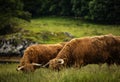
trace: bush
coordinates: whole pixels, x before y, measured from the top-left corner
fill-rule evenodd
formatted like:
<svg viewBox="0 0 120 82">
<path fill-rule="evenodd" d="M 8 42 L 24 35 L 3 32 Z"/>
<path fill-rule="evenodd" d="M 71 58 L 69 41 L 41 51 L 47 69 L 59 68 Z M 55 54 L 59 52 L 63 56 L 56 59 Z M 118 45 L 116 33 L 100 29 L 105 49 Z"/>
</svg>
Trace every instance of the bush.
<svg viewBox="0 0 120 82">
<path fill-rule="evenodd" d="M 71 2 L 70 0 L 51 0 L 53 1 L 47 0 L 42 1 L 44 0 L 36 0 L 32 1 L 34 0 L 29 0 L 29 3 L 27 0 L 23 0 L 24 4 L 24 10 L 29 11 L 31 14 L 32 12 L 32 14 L 34 17 L 39 16 L 53 15 L 62 16 L 70 16 L 72 12 L 71 11 L 72 7 Z"/>
<path fill-rule="evenodd" d="M 120 10 L 119 12 L 120 5 L 117 4 L 120 3 L 120 1 L 118 0 L 92 0 L 91 2 L 90 0 L 89 7 L 90 19 L 96 21 L 101 21 L 111 23 L 116 23 L 114 22 L 120 21 Z"/>
<path fill-rule="evenodd" d="M 79 17 L 83 17 L 84 19 L 84 17 L 89 15 L 89 2 L 92 0 L 71 0 L 73 5 L 72 10 L 74 12 L 75 16 Z"/>
<path fill-rule="evenodd" d="M 72 0 L 73 8 L 72 6 L 73 13 L 74 11 L 75 16 L 84 18 L 85 19 L 89 19 L 95 21 L 103 22 L 112 23 L 120 23 L 120 14 L 119 16 L 120 12 L 119 10 L 120 6 L 120 1 L 118 0 L 78 0 L 80 1 L 76 0 Z"/>
<path fill-rule="evenodd" d="M 0 23 L 0 34 L 6 34 L 11 33 L 15 30 L 17 30 L 13 28 L 16 27 L 18 25 L 18 21 L 14 21 L 14 18 L 21 18 L 29 21 L 30 19 L 30 14 L 28 12 L 24 12 L 23 9 L 23 2 L 22 4 L 21 0 L 0 0 L 0 20 L 1 18 Z"/>
</svg>

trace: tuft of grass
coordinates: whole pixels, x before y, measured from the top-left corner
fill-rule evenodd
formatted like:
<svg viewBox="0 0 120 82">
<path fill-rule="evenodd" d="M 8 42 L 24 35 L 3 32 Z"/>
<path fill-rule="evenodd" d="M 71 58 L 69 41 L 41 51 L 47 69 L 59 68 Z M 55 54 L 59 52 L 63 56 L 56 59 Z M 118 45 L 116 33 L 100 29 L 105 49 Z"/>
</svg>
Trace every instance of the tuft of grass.
<svg viewBox="0 0 120 82">
<path fill-rule="evenodd" d="M 64 69 L 58 72 L 59 71 L 54 71 L 46 68 L 46 69 L 41 68 L 36 70 L 34 73 L 28 73 L 26 74 L 21 72 L 17 72 L 15 69 L 17 65 L 18 64 L 0 64 L 0 82 L 119 82 L 120 80 L 120 66 L 113 65 L 109 67 L 108 68 L 106 64 L 103 64 L 101 67 L 97 65 L 93 64 L 85 66 L 79 69 L 77 68 L 72 68 Z"/>
</svg>

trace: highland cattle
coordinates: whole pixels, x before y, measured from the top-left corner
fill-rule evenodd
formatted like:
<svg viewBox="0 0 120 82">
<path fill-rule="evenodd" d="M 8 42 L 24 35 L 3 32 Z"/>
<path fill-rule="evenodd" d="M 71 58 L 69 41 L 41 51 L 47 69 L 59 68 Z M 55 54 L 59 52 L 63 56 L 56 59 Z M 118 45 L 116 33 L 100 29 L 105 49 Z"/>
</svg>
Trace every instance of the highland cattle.
<svg viewBox="0 0 120 82">
<path fill-rule="evenodd" d="M 40 67 L 41 67 L 51 59 L 55 58 L 58 53 L 63 47 L 66 43 L 67 42 L 61 42 L 63 43 L 53 44 L 38 44 L 29 46 L 24 52 L 24 54 L 20 61 L 20 63 L 17 68 L 16 70 L 18 71 L 21 70 L 24 72 L 27 72 L 36 71 L 34 70 Z"/>
<path fill-rule="evenodd" d="M 108 63 L 106 64 L 110 65 L 114 63 L 116 63 L 118 66 L 120 63 L 120 38 L 119 36 L 107 35 L 100 35 L 102 36 L 87 37 L 81 38 L 77 38 L 73 39 L 66 44 L 54 59 L 50 60 L 47 64 L 49 64 L 49 68 L 57 70 L 63 69 L 61 68 L 66 67 L 71 67 L 71 66 L 75 67 L 79 67 L 84 66 L 88 64 L 97 64 Z"/>
</svg>

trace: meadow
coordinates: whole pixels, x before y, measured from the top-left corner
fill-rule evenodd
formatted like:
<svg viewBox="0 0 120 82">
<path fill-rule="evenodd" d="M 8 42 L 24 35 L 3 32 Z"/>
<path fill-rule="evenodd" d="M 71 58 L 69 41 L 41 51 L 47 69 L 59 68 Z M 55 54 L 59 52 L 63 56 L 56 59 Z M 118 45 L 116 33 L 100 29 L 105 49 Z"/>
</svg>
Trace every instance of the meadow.
<svg viewBox="0 0 120 82">
<path fill-rule="evenodd" d="M 58 72 L 59 71 L 55 71 L 45 68 L 46 69 L 42 68 L 38 69 L 33 73 L 27 73 L 17 72 L 16 69 L 18 63 L 6 63 L 2 64 L 1 62 L 0 67 L 0 82 L 120 82 L 120 66 L 112 65 L 109 67 L 105 64 L 104 64 L 101 66 L 94 64 L 88 65 L 81 68 L 80 69 L 76 68 L 70 68 L 64 69 Z M 43 17 L 39 18 L 35 18 L 30 21 L 32 22 L 25 22 L 21 21 L 20 23 L 20 27 L 31 32 L 28 36 L 24 36 L 24 37 L 28 37 L 34 39 L 39 42 L 41 40 L 38 38 L 39 32 L 45 32 L 43 31 L 50 32 L 58 33 L 61 32 L 68 32 L 71 34 L 75 37 L 82 37 L 99 35 L 110 34 L 116 35 L 120 35 L 120 25 L 113 25 L 101 24 L 83 20 L 71 18 L 65 17 Z M 63 41 L 63 38 L 59 38 L 57 35 L 56 39 L 50 39 L 43 43 L 55 43 Z"/>
<path fill-rule="evenodd" d="M 109 67 L 108 68 L 106 64 L 103 64 L 100 68 L 100 66 L 93 64 L 95 65 L 88 65 L 84 67 L 80 68 L 82 69 L 74 68 L 70 68 L 64 69 L 58 72 L 59 71 L 55 71 L 45 68 L 46 69 L 42 68 L 38 69 L 33 73 L 26 73 L 26 74 L 21 72 L 17 72 L 15 68 L 16 68 L 17 64 L 0 64 L 0 82 L 120 82 L 120 66 L 113 65 Z"/>
<path fill-rule="evenodd" d="M 24 25 L 22 21 L 22 24 L 20 24 L 22 28 L 24 28 L 26 30 L 32 31 L 34 33 L 38 33 L 39 35 L 39 32 L 50 32 L 54 33 L 67 32 L 74 36 L 75 37 L 79 38 L 80 37 L 93 36 L 98 35 L 111 34 L 116 35 L 120 35 L 120 25 L 111 25 L 96 23 L 89 21 L 87 21 L 79 19 L 64 17 L 43 17 L 39 18 L 36 18 L 32 19 L 30 23 L 28 22 L 29 23 L 24 23 Z M 63 41 L 63 38 L 65 37 L 61 36 L 55 37 L 55 36 L 53 37 L 49 36 L 48 34 L 48 37 L 51 37 L 50 39 L 46 41 L 44 40 L 43 44 L 44 43 L 54 43 Z M 26 37 L 32 37 L 30 38 L 34 39 L 39 42 L 40 38 L 39 36 L 39 38 L 33 37 L 33 34 L 31 33 L 32 34 Z M 36 34 L 35 36 L 37 36 Z"/>
</svg>

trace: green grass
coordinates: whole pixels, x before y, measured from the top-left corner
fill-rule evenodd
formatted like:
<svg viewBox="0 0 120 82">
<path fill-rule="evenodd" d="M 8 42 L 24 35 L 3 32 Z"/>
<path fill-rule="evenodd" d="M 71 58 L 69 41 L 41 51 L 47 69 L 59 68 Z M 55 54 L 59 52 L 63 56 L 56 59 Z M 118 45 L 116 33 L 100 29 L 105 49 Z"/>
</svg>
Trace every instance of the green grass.
<svg viewBox="0 0 120 82">
<path fill-rule="evenodd" d="M 24 27 L 27 31 L 28 29 L 35 32 L 47 31 L 56 32 L 68 32 L 72 34 L 76 37 L 92 36 L 96 35 L 109 34 L 120 35 L 120 26 L 118 25 L 108 25 L 96 24 L 92 22 L 88 22 L 84 21 L 71 18 L 55 17 L 44 17 L 42 18 L 32 19 L 31 23 L 24 24 L 22 27 Z"/>
<path fill-rule="evenodd" d="M 18 37 L 32 40 L 39 43 L 55 43 L 62 42 L 67 40 L 67 41 L 71 39 L 71 37 L 66 35 L 64 32 L 66 32 L 74 36 L 75 37 L 79 38 L 80 37 L 90 36 L 101 35 L 107 34 L 120 35 L 120 25 L 107 25 L 97 24 L 93 22 L 90 22 L 78 19 L 65 17 L 42 17 L 40 18 L 36 18 L 31 20 L 31 22 L 20 21 L 20 27 L 24 29 L 24 30 L 21 31 L 14 34 L 8 35 L 9 39 L 10 38 L 14 36 Z"/>
<path fill-rule="evenodd" d="M 12 34 L 6 37 L 12 36 L 26 38 L 31 39 L 37 42 L 42 43 L 55 43 L 59 42 L 64 41 L 65 38 L 69 39 L 69 38 L 65 36 L 63 32 L 67 32 L 72 34 L 73 36 L 77 37 L 81 37 L 98 35 L 109 34 L 120 35 L 120 25 L 107 25 L 97 24 L 90 22 L 88 22 L 71 18 L 57 17 L 43 17 L 41 18 L 32 19 L 31 22 L 32 23 L 26 23 L 20 22 L 20 27 L 21 27 L 27 31 L 22 31 L 18 33 Z M 42 68 L 37 70 L 33 73 L 31 73 L 25 74 L 21 72 L 17 72 L 15 69 L 17 66 L 17 64 L 0 64 L 0 82 L 120 82 L 120 66 L 113 65 L 109 69 L 105 64 L 100 67 L 97 65 L 90 65 L 83 67 L 80 69 L 72 68 L 64 69 L 59 72 L 53 71 L 49 69 L 44 69 Z"/>
<path fill-rule="evenodd" d="M 38 69 L 33 73 L 29 73 L 25 74 L 21 72 L 17 72 L 15 69 L 17 65 L 18 64 L 0 64 L 0 82 L 120 82 L 120 69 L 119 71 L 120 67 L 119 66 L 113 65 L 109 68 L 104 64 L 100 67 L 97 65 L 88 65 L 84 67 L 80 68 L 82 69 L 72 68 L 64 69 L 59 72 L 48 69 L 44 69 L 42 68 Z"/>
</svg>

